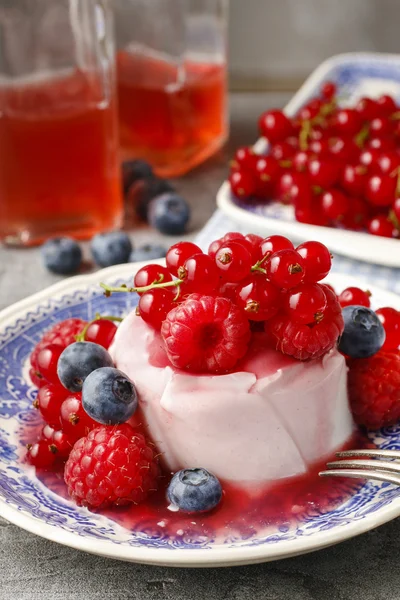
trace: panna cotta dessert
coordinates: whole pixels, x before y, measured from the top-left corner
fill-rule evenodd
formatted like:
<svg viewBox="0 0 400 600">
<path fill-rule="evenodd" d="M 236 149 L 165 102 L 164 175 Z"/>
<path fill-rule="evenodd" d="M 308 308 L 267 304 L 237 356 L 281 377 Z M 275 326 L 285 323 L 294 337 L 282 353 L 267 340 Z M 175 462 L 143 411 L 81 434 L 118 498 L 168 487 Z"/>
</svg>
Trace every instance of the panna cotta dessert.
<svg viewBox="0 0 400 600">
<path fill-rule="evenodd" d="M 232 373 L 218 375 L 208 374 L 193 375 L 177 369 L 169 363 L 160 333 L 151 328 L 132 311 L 119 327 L 110 350 L 115 365 L 135 382 L 142 416 L 150 436 L 155 442 L 162 456 L 162 462 L 169 471 L 192 467 L 203 467 L 211 471 L 219 478 L 246 486 L 258 486 L 307 472 L 310 466 L 344 445 L 353 433 L 353 420 L 350 412 L 347 394 L 347 369 L 344 358 L 335 348 L 322 357 L 308 362 L 302 362 L 285 355 L 268 345 L 265 333 L 255 332 L 246 355 Z"/>
<path fill-rule="evenodd" d="M 396 378 L 398 360 L 396 329 L 390 323 L 400 315 L 388 306 L 376 314 L 367 306 L 369 295 L 356 288 L 349 288 L 338 297 L 332 287 L 322 282 L 332 266 L 329 250 L 320 242 L 305 242 L 296 248 L 283 236 L 262 237 L 231 233 L 212 243 L 206 254 L 192 242 L 181 242 L 169 248 L 164 265 L 152 263 L 138 268 L 132 283 L 116 287 L 102 284 L 105 295 L 135 293 L 139 295 L 137 307 L 126 316 L 98 315 L 89 323 L 70 318 L 47 331 L 30 356 L 31 378 L 40 389 L 34 404 L 46 422 L 37 441 L 28 445 L 27 460 L 36 467 L 49 469 L 65 463 L 64 478 L 70 496 L 80 505 L 97 508 L 143 504 L 142 513 L 135 511 L 136 521 L 151 514 L 174 534 L 183 530 L 179 515 L 174 521 L 170 514 L 208 513 L 213 520 L 214 510 L 221 502 L 221 530 L 233 523 L 244 529 L 243 510 L 252 529 L 251 515 L 260 515 L 260 524 L 305 513 L 317 498 L 319 507 L 328 507 L 334 498 L 341 498 L 341 488 L 317 483 L 320 466 L 342 449 L 354 443 L 355 422 L 369 426 L 395 422 L 399 415 Z M 387 387 L 374 384 L 384 378 Z M 380 352 L 385 343 L 390 352 Z M 356 296 L 360 306 L 351 305 Z M 387 324 L 388 338 L 381 320 Z"/>
</svg>

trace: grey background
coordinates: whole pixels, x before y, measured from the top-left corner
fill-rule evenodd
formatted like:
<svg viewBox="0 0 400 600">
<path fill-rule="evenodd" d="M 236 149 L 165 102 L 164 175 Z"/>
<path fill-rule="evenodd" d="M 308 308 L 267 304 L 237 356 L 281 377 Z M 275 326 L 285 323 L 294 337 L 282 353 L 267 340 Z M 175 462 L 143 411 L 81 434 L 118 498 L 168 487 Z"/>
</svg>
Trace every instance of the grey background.
<svg viewBox="0 0 400 600">
<path fill-rule="evenodd" d="M 400 49 L 399 29 L 400 25 L 400 2 L 396 0 L 230 0 L 230 19 L 229 38 L 231 79 L 234 87 L 295 87 L 321 62 L 334 54 L 352 51 L 374 51 L 398 53 Z"/>
<path fill-rule="evenodd" d="M 400 521 L 394 521 L 362 536 L 317 553 L 269 564 L 221 569 L 185 570 L 129 564 L 86 554 L 47 541 L 22 530 L 0 518 L 0 600 L 157 600 L 378 600 L 397 600 L 400 596 L 400 572 L 398 565 L 400 546 Z M 256 117 L 264 109 L 284 105 L 289 96 L 282 94 L 235 94 L 231 101 L 232 131 L 230 147 L 177 183 L 177 187 L 188 197 L 193 209 L 192 231 L 186 236 L 191 239 L 212 213 L 215 207 L 215 193 L 224 177 L 227 169 L 227 158 L 238 145 L 252 142 L 256 136 Z M 44 271 L 41 265 L 38 250 L 12 250 L 0 248 L 0 309 L 60 279 Z M 133 231 L 132 238 L 136 243 L 156 239 L 170 245 L 175 238 L 162 238 L 144 226 Z"/>
</svg>

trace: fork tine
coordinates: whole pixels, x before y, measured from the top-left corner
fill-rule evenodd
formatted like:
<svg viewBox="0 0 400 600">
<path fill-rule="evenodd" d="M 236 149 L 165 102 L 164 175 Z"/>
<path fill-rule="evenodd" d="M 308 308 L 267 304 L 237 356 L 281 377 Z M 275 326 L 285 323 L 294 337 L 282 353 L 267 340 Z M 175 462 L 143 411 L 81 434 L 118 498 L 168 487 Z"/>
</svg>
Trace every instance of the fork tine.
<svg viewBox="0 0 400 600">
<path fill-rule="evenodd" d="M 319 476 L 324 477 L 331 476 L 338 477 L 368 479 L 376 480 L 394 484 L 400 487 L 400 476 L 390 474 L 386 472 L 382 472 L 369 470 L 345 469 L 336 469 L 334 470 L 328 470 L 319 472 Z"/>
<path fill-rule="evenodd" d="M 360 450 L 350 450 L 338 452 L 337 451 L 336 456 L 340 458 L 353 457 L 372 457 L 385 458 L 400 459 L 400 451 L 392 450 L 368 449 L 362 449 Z"/>
<path fill-rule="evenodd" d="M 330 469 L 339 468 L 364 469 L 369 468 L 369 469 L 385 471 L 397 473 L 400 475 L 400 464 L 396 462 L 379 461 L 373 460 L 375 459 L 369 460 L 356 459 L 354 460 L 344 460 L 327 463 L 327 467 Z"/>
</svg>

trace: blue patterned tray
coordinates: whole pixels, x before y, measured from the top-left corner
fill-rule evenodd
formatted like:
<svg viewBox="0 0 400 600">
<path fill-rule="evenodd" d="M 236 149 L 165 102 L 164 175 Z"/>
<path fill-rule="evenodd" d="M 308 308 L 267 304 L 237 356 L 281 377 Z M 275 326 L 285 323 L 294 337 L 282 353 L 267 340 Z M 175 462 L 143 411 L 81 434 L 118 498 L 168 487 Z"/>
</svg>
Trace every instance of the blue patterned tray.
<svg viewBox="0 0 400 600">
<path fill-rule="evenodd" d="M 188 533 L 171 539 L 158 528 L 145 527 L 140 531 L 129 531 L 103 515 L 92 513 L 49 490 L 36 477 L 34 469 L 20 462 L 19 457 L 22 450 L 21 433 L 38 427 L 38 413 L 31 408 L 35 392 L 27 376 L 27 363 L 30 352 L 45 330 L 55 322 L 70 317 L 92 318 L 96 311 L 124 315 L 135 304 L 135 297 L 128 295 L 116 295 L 106 300 L 97 286 L 100 281 L 114 282 L 131 280 L 135 268 L 134 264 L 107 269 L 89 276 L 68 279 L 3 311 L 0 315 L 0 514 L 12 522 L 32 532 L 57 542 L 90 552 L 121 559 L 146 563 L 185 566 L 229 565 L 265 561 L 299 554 L 332 544 L 370 529 L 399 515 L 400 511 L 400 497 L 397 489 L 389 485 L 368 482 L 347 502 L 329 513 L 309 516 L 289 528 L 273 530 L 258 538 L 228 540 L 223 544 L 216 543 L 211 539 L 197 539 Z M 381 432 L 374 440 L 384 448 L 400 448 L 400 428 L 391 428 Z M 400 298 L 387 292 L 372 289 L 375 300 L 379 305 L 390 304 L 400 309 Z M 336 275 L 330 280 L 339 289 L 353 283 L 355 279 Z"/>
<path fill-rule="evenodd" d="M 219 208 L 230 218 L 250 231 L 265 233 L 280 233 L 296 240 L 316 239 L 324 243 L 333 251 L 354 259 L 395 268 L 400 270 L 400 240 L 379 237 L 368 234 L 300 223 L 295 220 L 293 208 L 277 202 L 259 203 L 255 201 L 250 204 L 241 201 L 232 194 L 229 185 L 226 181 L 218 192 L 217 201 Z M 361 96 L 375 97 L 385 93 L 391 93 L 400 103 L 400 55 L 369 53 L 352 53 L 335 56 L 321 64 L 307 80 L 284 109 L 288 115 L 295 115 L 301 107 L 318 94 L 322 84 L 329 79 L 338 85 L 339 94 L 343 99 L 340 104 L 352 106 Z M 254 146 L 256 152 L 262 154 L 268 150 L 268 144 L 262 137 Z"/>
</svg>

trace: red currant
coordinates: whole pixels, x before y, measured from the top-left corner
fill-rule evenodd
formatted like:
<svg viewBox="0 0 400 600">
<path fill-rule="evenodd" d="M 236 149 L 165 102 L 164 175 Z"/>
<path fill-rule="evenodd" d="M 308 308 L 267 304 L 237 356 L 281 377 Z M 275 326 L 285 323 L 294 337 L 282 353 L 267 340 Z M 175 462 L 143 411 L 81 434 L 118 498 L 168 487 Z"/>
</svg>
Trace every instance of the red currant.
<svg viewBox="0 0 400 600">
<path fill-rule="evenodd" d="M 293 156 L 296 151 L 296 147 L 292 144 L 287 141 L 283 141 L 274 145 L 271 149 L 270 154 L 275 160 L 279 161 L 283 161 L 290 160 Z"/>
<path fill-rule="evenodd" d="M 46 468 L 52 466 L 56 459 L 57 449 L 50 444 L 45 440 L 40 440 L 33 444 L 28 444 L 27 449 L 27 459 L 30 464 L 36 467 L 41 468 Z"/>
<path fill-rule="evenodd" d="M 340 161 L 347 162 L 355 160 L 359 154 L 359 148 L 352 139 L 339 137 L 329 138 L 328 144 L 328 148 L 330 156 Z"/>
<path fill-rule="evenodd" d="M 273 144 L 281 141 L 290 136 L 293 130 L 293 127 L 291 122 L 281 110 L 271 110 L 263 113 L 260 117 L 258 123 L 260 134 L 268 139 Z"/>
<path fill-rule="evenodd" d="M 273 193 L 273 188 L 277 180 L 280 169 L 277 160 L 271 156 L 259 157 L 255 166 L 255 176 L 257 183 L 257 195 L 263 198 L 269 197 Z"/>
<path fill-rule="evenodd" d="M 341 163 L 338 161 L 325 159 L 321 158 L 322 159 L 313 159 L 308 162 L 308 170 L 311 183 L 324 189 L 331 187 L 338 181 L 342 168 Z"/>
<path fill-rule="evenodd" d="M 376 103 L 379 108 L 380 112 L 384 115 L 389 115 L 396 111 L 397 107 L 395 102 L 393 98 L 389 95 L 381 95 L 376 101 Z"/>
<path fill-rule="evenodd" d="M 260 245 L 264 239 L 260 236 L 255 234 L 248 234 L 245 236 L 245 240 L 251 244 L 251 250 L 252 262 L 256 262 L 259 258 L 259 251 Z"/>
<path fill-rule="evenodd" d="M 184 280 L 180 287 L 181 293 L 185 295 L 193 293 L 208 294 L 213 294 L 218 289 L 220 282 L 220 272 L 216 265 L 214 260 L 208 255 L 204 254 L 196 254 L 190 258 L 185 262 L 184 266 L 179 268 L 178 273 L 179 278 Z"/>
<path fill-rule="evenodd" d="M 242 234 L 238 232 L 230 232 L 221 238 L 211 243 L 208 249 L 208 254 L 211 258 L 215 259 L 216 254 L 223 244 L 233 241 L 238 242 L 248 249 L 251 254 L 254 250 L 252 241 Z M 253 234 L 249 234 L 250 236 Z"/>
<path fill-rule="evenodd" d="M 152 284 L 172 281 L 172 277 L 168 269 L 162 266 L 154 264 L 148 264 L 137 272 L 134 278 L 134 287 L 143 287 L 148 286 Z M 138 292 L 139 296 L 140 295 L 145 292 Z"/>
<path fill-rule="evenodd" d="M 366 174 L 367 170 L 364 165 L 352 165 L 350 164 L 345 166 L 342 172 L 340 182 L 341 187 L 350 195 L 362 195 L 366 184 Z"/>
<path fill-rule="evenodd" d="M 279 178 L 277 184 L 275 188 L 275 197 L 279 199 L 282 203 L 287 204 L 291 204 L 293 199 L 293 192 L 292 188 L 297 185 L 305 187 L 309 191 L 311 191 L 310 185 L 307 176 L 302 173 L 298 173 L 291 171 L 293 172 L 284 172 Z"/>
<path fill-rule="evenodd" d="M 268 237 L 261 241 L 259 248 L 259 258 L 267 259 L 273 254 L 279 251 L 284 250 L 294 250 L 294 247 L 291 241 L 287 238 L 283 236 L 279 235 L 273 235 Z"/>
<path fill-rule="evenodd" d="M 378 149 L 368 148 L 370 149 L 363 150 L 360 154 L 359 158 L 359 162 L 367 168 L 368 172 L 376 172 L 376 165 L 379 159 L 381 153 Z"/>
<path fill-rule="evenodd" d="M 138 308 L 139 314 L 143 320 L 157 330 L 161 329 L 162 322 L 164 321 L 168 313 L 173 307 L 173 302 L 174 296 L 169 288 L 159 288 L 150 290 L 142 295 L 139 301 Z"/>
<path fill-rule="evenodd" d="M 42 430 L 42 439 L 46 440 L 48 444 L 52 444 L 54 447 L 52 452 L 56 454 L 56 458 L 64 459 L 68 458 L 69 455 L 74 443 L 69 437 L 66 433 L 61 430 L 56 430 L 49 425 L 45 425 Z"/>
<path fill-rule="evenodd" d="M 312 100 L 299 111 L 298 118 L 302 121 L 309 121 L 316 117 L 319 113 L 322 105 L 322 101 L 317 98 Z"/>
<path fill-rule="evenodd" d="M 37 388 L 41 388 L 43 386 L 47 384 L 46 380 L 32 367 L 29 370 L 29 376 L 32 382 Z"/>
<path fill-rule="evenodd" d="M 66 434 L 73 443 L 80 438 L 87 435 L 90 430 L 98 426 L 98 423 L 91 418 L 85 411 L 83 408 L 81 398 L 81 393 L 69 395 L 64 401 L 61 406 L 60 415 L 60 420 L 63 432 Z"/>
<path fill-rule="evenodd" d="M 367 225 L 369 233 L 379 236 L 384 237 L 392 238 L 396 236 L 396 231 L 393 225 L 387 218 L 385 215 L 378 215 L 369 220 L 368 225 Z"/>
<path fill-rule="evenodd" d="M 202 253 L 202 250 L 195 244 L 191 242 L 183 241 L 185 242 L 180 242 L 170 247 L 167 253 L 166 258 L 166 263 L 168 271 L 173 275 L 177 277 L 179 267 L 183 266 L 186 261 L 187 260 L 196 254 Z M 165 278 L 164 281 L 168 281 Z"/>
<path fill-rule="evenodd" d="M 374 206 L 384 207 L 392 205 L 395 196 L 396 184 L 395 178 L 388 175 L 373 175 L 367 179 L 365 190 L 365 196 L 369 203 Z"/>
<path fill-rule="evenodd" d="M 236 150 L 234 157 L 234 162 L 241 167 L 246 170 L 252 170 L 254 166 L 254 159 L 255 155 L 254 151 L 251 147 L 247 146 L 245 147 L 241 147 Z"/>
<path fill-rule="evenodd" d="M 235 241 L 223 245 L 218 251 L 215 258 L 215 263 L 224 279 L 225 280 L 231 282 L 237 282 L 241 280 L 249 274 L 252 264 L 252 255 L 243 245 Z"/>
<path fill-rule="evenodd" d="M 393 151 L 389 151 L 387 152 L 383 152 L 378 159 L 378 165 L 379 169 L 382 174 L 387 174 L 389 175 L 394 174 L 395 170 L 397 170 L 400 165 L 400 156 L 397 152 Z"/>
<path fill-rule="evenodd" d="M 325 99 L 330 100 L 336 95 L 337 89 L 335 83 L 331 82 L 332 81 L 328 81 L 323 84 L 321 91 L 322 95 Z"/>
<path fill-rule="evenodd" d="M 219 290 L 218 295 L 219 295 L 228 299 L 235 304 L 236 304 L 237 300 L 237 296 L 236 295 L 238 287 L 238 286 L 242 284 L 238 283 L 223 282 L 220 287 Z"/>
<path fill-rule="evenodd" d="M 327 306 L 327 298 L 321 286 L 315 283 L 301 285 L 289 291 L 284 299 L 284 309 L 293 321 L 303 324 L 310 324 L 320 322 L 324 316 L 324 312 Z"/>
<path fill-rule="evenodd" d="M 394 215 L 395 215 L 396 219 L 400 222 L 400 198 L 398 195 L 395 200 L 392 207 Z"/>
<path fill-rule="evenodd" d="M 292 160 L 294 169 L 299 172 L 307 172 L 308 168 L 308 164 L 311 159 L 315 157 L 314 153 L 307 150 L 300 150 L 295 153 Z"/>
<path fill-rule="evenodd" d="M 367 143 L 367 148 L 375 149 L 381 152 L 385 152 L 394 151 L 396 148 L 396 140 L 391 136 L 387 135 L 382 137 L 374 137 L 369 139 Z"/>
<path fill-rule="evenodd" d="M 302 257 L 293 249 L 288 249 L 284 250 L 281 250 L 272 254 L 266 265 L 267 276 L 274 285 L 283 289 L 289 289 L 298 285 L 304 280 L 305 274 L 305 266 Z"/>
<path fill-rule="evenodd" d="M 377 104 L 377 102 L 367 97 L 362 97 L 358 102 L 355 108 L 364 121 L 370 121 L 380 113 L 380 110 Z"/>
<path fill-rule="evenodd" d="M 233 194 L 240 198 L 246 198 L 251 196 L 255 193 L 257 185 L 257 181 L 253 174 L 247 171 L 243 170 L 238 170 L 231 173 L 229 180 Z"/>
<path fill-rule="evenodd" d="M 397 350 L 400 345 L 400 312 L 393 308 L 389 307 L 384 307 L 377 310 L 376 313 L 385 329 L 386 337 L 382 350 L 390 351 Z"/>
<path fill-rule="evenodd" d="M 253 274 L 241 282 L 237 289 L 236 296 L 236 304 L 244 310 L 249 320 L 254 321 L 264 321 L 270 319 L 278 313 L 281 303 L 281 295 L 279 290 L 261 274 L 257 274 Z"/>
<path fill-rule="evenodd" d="M 323 284 L 325 287 L 326 288 L 327 288 L 337 297 L 336 291 L 335 290 L 333 286 L 329 284 L 325 283 Z"/>
<path fill-rule="evenodd" d="M 109 348 L 113 340 L 117 330 L 117 327 L 115 323 L 108 319 L 95 319 L 88 327 L 85 334 L 85 340 L 102 346 L 106 349 Z"/>
<path fill-rule="evenodd" d="M 350 205 L 349 210 L 341 222 L 344 227 L 354 230 L 361 230 L 366 228 L 367 221 L 369 217 L 370 213 L 370 206 L 362 199 L 358 197 L 352 197 L 350 201 Z"/>
<path fill-rule="evenodd" d="M 305 281 L 308 283 L 314 283 L 319 281 L 326 277 L 331 268 L 331 256 L 327 247 L 322 243 L 315 241 L 309 241 L 298 246 L 296 250 L 302 258 L 305 269 Z"/>
<path fill-rule="evenodd" d="M 45 422 L 55 427 L 58 427 L 60 422 L 60 413 L 61 405 L 69 394 L 69 392 L 60 384 L 48 384 L 40 388 L 36 399 L 33 405 L 38 408 Z"/>
<path fill-rule="evenodd" d="M 368 291 L 364 291 L 357 287 L 349 287 L 344 290 L 341 293 L 338 297 L 339 302 L 342 307 L 359 305 L 361 306 L 370 307 L 370 299 L 371 293 Z"/>
<path fill-rule="evenodd" d="M 321 198 L 321 205 L 323 211 L 329 219 L 334 220 L 341 220 L 345 216 L 348 211 L 350 207 L 350 203 L 349 198 L 340 191 L 336 189 L 332 188 L 324 193 Z"/>
<path fill-rule="evenodd" d="M 337 132 L 344 135 L 352 136 L 358 133 L 362 126 L 362 119 L 360 115 L 356 110 L 352 109 L 339 109 L 333 119 L 333 124 Z"/>
<path fill-rule="evenodd" d="M 57 368 L 58 360 L 60 356 L 64 349 L 61 345 L 50 344 L 38 352 L 37 359 L 37 365 L 40 375 L 50 383 L 59 384 L 59 379 L 57 373 Z"/>
<path fill-rule="evenodd" d="M 391 133 L 393 128 L 392 122 L 388 118 L 382 117 L 373 118 L 369 124 L 369 131 L 371 137 L 381 137 L 387 135 Z"/>
</svg>

